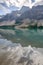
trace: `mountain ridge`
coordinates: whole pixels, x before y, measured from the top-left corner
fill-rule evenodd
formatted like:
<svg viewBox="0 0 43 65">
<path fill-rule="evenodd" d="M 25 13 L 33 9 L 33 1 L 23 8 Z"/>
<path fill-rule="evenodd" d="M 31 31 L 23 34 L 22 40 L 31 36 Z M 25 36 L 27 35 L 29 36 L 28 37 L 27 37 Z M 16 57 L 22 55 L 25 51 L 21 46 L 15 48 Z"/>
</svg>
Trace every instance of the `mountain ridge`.
<svg viewBox="0 0 43 65">
<path fill-rule="evenodd" d="M 32 9 L 31 9 L 27 7 L 27 10 L 26 8 L 25 10 L 26 7 L 22 7 L 22 9 L 18 11 L 19 10 L 15 11 L 11 12 L 11 13 L 6 15 L 0 19 L 0 22 L 8 22 L 9 21 L 10 22 L 15 21 L 15 23 L 21 23 L 22 24 L 24 19 L 25 22 L 25 18 L 27 21 L 27 19 L 32 21 L 32 20 L 36 21 L 35 20 L 39 21 L 37 20 L 43 20 L 43 5 L 39 5 L 37 6 L 32 7 Z"/>
</svg>

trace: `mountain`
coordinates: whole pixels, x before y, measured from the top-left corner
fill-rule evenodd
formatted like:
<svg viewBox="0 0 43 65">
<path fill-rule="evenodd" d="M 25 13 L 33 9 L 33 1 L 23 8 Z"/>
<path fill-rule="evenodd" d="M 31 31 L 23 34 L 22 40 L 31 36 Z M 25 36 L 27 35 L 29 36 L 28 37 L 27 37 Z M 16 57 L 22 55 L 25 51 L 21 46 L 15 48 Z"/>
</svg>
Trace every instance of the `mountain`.
<svg viewBox="0 0 43 65">
<path fill-rule="evenodd" d="M 29 10 L 29 7 L 25 7 L 25 6 L 22 7 L 21 10 L 16 10 L 16 11 L 13 11 L 10 13 L 5 15 L 6 15 L 0 18 L 0 24 L 3 25 L 5 24 L 5 25 L 7 24 L 8 25 L 8 23 L 15 22 L 19 16 L 20 17 L 22 13 L 23 14 L 25 12 Z M 8 22 L 8 23 L 7 23 Z"/>
<path fill-rule="evenodd" d="M 0 22 L 2 21 L 6 21 L 11 20 L 9 21 L 16 20 L 22 20 L 26 18 L 33 19 L 37 19 L 38 20 L 43 19 L 43 5 L 39 5 L 37 6 L 33 6 L 31 10 L 30 8 L 24 6 L 20 9 L 22 10 L 13 11 L 10 13 L 6 15 L 2 18 L 1 17 Z"/>
<path fill-rule="evenodd" d="M 30 9 L 22 14 L 20 17 L 18 17 L 17 21 L 20 21 L 27 18 L 32 19 L 39 20 L 43 19 L 43 5 L 39 5 L 37 6 L 33 6 L 32 9 Z"/>
<path fill-rule="evenodd" d="M 0 22 L 6 21 L 10 21 L 15 20 L 19 17 L 20 17 L 20 15 L 29 10 L 29 7 L 27 7 L 23 6 L 21 9 L 21 10 L 12 11 L 12 12 L 6 15 L 0 19 Z"/>
<path fill-rule="evenodd" d="M 35 20 L 39 21 L 37 20 L 43 20 L 43 5 L 39 5 L 37 6 L 33 6 L 31 10 L 30 8 L 24 6 L 20 9 L 22 10 L 13 11 L 10 13 L 6 15 L 0 19 L 0 22 L 7 22 L 5 23 L 15 21 L 16 24 L 20 23 L 21 24 L 25 22 L 26 22 L 30 21 L 29 22 L 33 20 L 35 21 Z M 26 20 L 27 21 L 25 21 L 25 20 Z"/>
<path fill-rule="evenodd" d="M 19 26 L 22 27 L 23 26 L 24 28 L 24 24 L 26 27 L 28 25 L 29 27 L 30 24 L 35 25 L 37 24 L 37 26 L 41 26 L 42 25 L 43 27 L 43 5 L 39 5 L 37 6 L 33 6 L 32 9 L 30 9 L 22 14 L 21 15 L 21 16 L 16 19 L 16 23 L 21 23 L 23 24 Z M 30 22 L 30 23 L 29 24 L 29 22 Z M 27 25 L 26 26 L 26 24 L 27 24 Z"/>
<path fill-rule="evenodd" d="M 0 14 L 4 14 L 2 15 L 9 13 L 13 11 L 19 10 L 23 7 L 25 6 L 31 8 L 34 6 L 43 5 L 43 0 L 0 0 Z M 26 9 L 25 8 L 25 10 L 26 10 Z"/>
<path fill-rule="evenodd" d="M 24 6 L 20 9 L 19 13 L 20 12 L 21 14 L 27 11 L 29 11 L 30 8 L 25 6 Z"/>
<path fill-rule="evenodd" d="M 17 17 L 17 12 L 15 11 L 16 12 L 11 12 L 11 13 L 6 15 L 0 19 L 0 22 L 7 21 L 11 21 L 16 19 Z"/>
</svg>

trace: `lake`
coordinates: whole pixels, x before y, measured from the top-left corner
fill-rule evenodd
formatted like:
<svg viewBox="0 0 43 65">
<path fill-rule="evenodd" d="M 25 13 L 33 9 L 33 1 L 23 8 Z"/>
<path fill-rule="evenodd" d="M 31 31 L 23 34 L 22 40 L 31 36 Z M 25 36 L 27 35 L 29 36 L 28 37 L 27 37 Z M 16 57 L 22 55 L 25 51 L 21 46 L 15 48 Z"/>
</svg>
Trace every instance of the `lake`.
<svg viewBox="0 0 43 65">
<path fill-rule="evenodd" d="M 0 29 L 0 65 L 43 65 L 43 28 L 42 30 L 40 29 L 15 29 L 11 28 L 13 29 Z M 39 61 L 40 61 L 40 62 L 39 63 Z"/>
<path fill-rule="evenodd" d="M 29 29 L 25 28 L 27 29 L 0 29 L 0 39 L 6 39 L 12 41 L 14 43 L 18 43 L 16 44 L 20 43 L 22 46 L 26 46 L 31 45 L 33 47 L 39 47 L 43 48 L 43 29 Z"/>
</svg>

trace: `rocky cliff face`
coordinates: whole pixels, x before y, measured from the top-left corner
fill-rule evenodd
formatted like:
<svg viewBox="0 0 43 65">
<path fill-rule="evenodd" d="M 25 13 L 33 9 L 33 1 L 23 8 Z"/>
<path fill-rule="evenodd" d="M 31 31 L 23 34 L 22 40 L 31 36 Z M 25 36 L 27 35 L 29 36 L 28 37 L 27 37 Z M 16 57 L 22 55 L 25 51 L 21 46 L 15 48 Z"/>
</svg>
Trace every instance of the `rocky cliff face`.
<svg viewBox="0 0 43 65">
<path fill-rule="evenodd" d="M 33 6 L 32 9 L 31 9 L 27 7 L 22 7 L 22 9 L 18 11 L 19 10 L 15 11 L 11 12 L 11 13 L 6 15 L 0 19 L 1 24 L 2 23 L 7 22 L 5 23 L 9 22 L 12 23 L 10 22 L 15 21 L 16 24 L 19 24 L 20 22 L 20 25 L 28 25 L 26 24 L 31 25 L 29 24 L 35 25 L 37 22 L 37 26 L 41 26 L 42 25 L 43 27 L 43 5 L 39 5 L 37 6 Z"/>
</svg>

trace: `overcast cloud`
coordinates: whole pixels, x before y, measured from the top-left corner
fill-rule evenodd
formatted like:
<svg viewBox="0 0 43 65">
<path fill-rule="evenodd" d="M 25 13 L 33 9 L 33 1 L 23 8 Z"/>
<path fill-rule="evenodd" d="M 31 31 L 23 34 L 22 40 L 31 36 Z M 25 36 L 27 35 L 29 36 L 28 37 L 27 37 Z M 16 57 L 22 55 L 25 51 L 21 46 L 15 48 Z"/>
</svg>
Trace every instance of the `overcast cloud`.
<svg viewBox="0 0 43 65">
<path fill-rule="evenodd" d="M 37 4 L 42 5 L 43 4 L 43 0 L 0 0 L 0 3 L 5 3 L 8 8 L 4 7 L 4 6 L 0 4 L 0 10 L 2 10 L 6 12 L 6 13 L 11 11 L 8 9 L 9 7 L 14 6 L 18 7 L 19 9 L 23 6 L 27 6 L 31 8 L 33 7 L 31 6 L 39 5 Z M 32 3 L 32 1 L 33 1 L 33 2 Z"/>
</svg>

